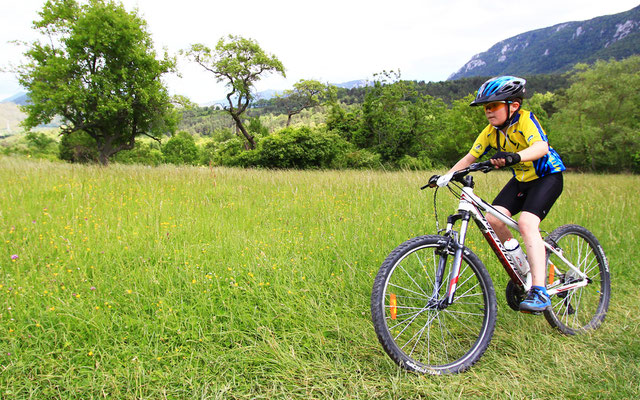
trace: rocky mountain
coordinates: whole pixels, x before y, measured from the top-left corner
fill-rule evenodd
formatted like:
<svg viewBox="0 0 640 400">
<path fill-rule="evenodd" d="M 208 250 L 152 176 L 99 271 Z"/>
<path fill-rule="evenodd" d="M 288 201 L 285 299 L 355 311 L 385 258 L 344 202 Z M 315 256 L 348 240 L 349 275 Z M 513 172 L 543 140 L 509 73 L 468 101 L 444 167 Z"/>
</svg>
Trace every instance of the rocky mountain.
<svg viewBox="0 0 640 400">
<path fill-rule="evenodd" d="M 360 88 L 370 86 L 373 84 L 371 81 L 362 79 L 364 80 L 355 80 L 337 84 L 329 84 L 338 87 L 347 89 Z"/>
<path fill-rule="evenodd" d="M 450 76 L 448 80 L 477 76 L 493 76 L 506 74 L 523 75 L 557 73 L 569 70 L 577 63 L 591 63 L 599 59 L 621 59 L 636 54 L 640 54 L 640 5 L 626 12 L 599 17 L 586 21 L 562 23 L 551 27 L 526 32 L 498 43 L 485 52 L 476 55 L 458 71 Z"/>
</svg>

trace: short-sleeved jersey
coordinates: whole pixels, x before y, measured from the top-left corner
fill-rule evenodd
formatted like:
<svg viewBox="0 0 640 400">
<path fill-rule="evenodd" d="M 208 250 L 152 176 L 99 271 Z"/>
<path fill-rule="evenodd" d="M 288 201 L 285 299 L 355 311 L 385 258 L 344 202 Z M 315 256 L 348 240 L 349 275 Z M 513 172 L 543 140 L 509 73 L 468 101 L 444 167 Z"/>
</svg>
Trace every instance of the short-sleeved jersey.
<svg viewBox="0 0 640 400">
<path fill-rule="evenodd" d="M 547 137 L 539 122 L 532 112 L 521 109 L 513 118 L 509 127 L 505 129 L 506 135 L 490 124 L 479 134 L 469 153 L 478 158 L 493 149 L 515 153 L 524 149 L 539 141 L 549 142 Z M 538 160 L 519 163 L 510 167 L 516 179 L 522 182 L 528 182 L 549 174 L 560 172 L 566 169 L 557 152 L 549 146 L 549 152 Z M 497 148 L 497 136 L 500 141 L 500 149 Z"/>
</svg>

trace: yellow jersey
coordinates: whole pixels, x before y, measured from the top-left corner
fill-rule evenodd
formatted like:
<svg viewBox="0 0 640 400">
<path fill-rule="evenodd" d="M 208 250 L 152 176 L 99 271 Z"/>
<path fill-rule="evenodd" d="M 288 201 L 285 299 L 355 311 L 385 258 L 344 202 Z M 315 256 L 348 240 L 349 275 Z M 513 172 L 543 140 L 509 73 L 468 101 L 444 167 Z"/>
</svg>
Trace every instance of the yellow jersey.
<svg viewBox="0 0 640 400">
<path fill-rule="evenodd" d="M 513 118 L 509 126 L 505 130 L 506 134 L 502 132 L 496 127 L 489 125 L 479 134 L 469 153 L 478 159 L 492 149 L 515 153 L 529 147 L 534 143 L 540 141 L 548 142 L 547 137 L 539 122 L 532 112 L 520 109 Z M 549 152 L 540 159 L 533 161 L 521 162 L 510 167 L 516 179 L 522 182 L 528 182 L 549 174 L 560 172 L 566 169 L 558 153 L 549 145 Z"/>
</svg>

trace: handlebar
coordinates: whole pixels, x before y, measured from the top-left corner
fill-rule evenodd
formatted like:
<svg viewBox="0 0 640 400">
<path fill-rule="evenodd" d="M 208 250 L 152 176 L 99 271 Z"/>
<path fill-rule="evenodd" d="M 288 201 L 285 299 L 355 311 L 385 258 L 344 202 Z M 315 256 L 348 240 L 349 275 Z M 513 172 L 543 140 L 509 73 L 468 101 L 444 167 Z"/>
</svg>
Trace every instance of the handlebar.
<svg viewBox="0 0 640 400">
<path fill-rule="evenodd" d="M 462 183 L 464 183 L 462 179 L 463 178 L 470 173 L 480 171 L 487 173 L 495 169 L 495 166 L 491 162 L 491 160 L 481 162 L 477 163 L 473 163 L 466 168 L 454 172 L 451 181 L 456 181 Z M 433 181 L 430 180 L 429 183 L 421 187 L 421 191 L 427 188 L 432 188 L 437 187 L 435 180 Z"/>
</svg>

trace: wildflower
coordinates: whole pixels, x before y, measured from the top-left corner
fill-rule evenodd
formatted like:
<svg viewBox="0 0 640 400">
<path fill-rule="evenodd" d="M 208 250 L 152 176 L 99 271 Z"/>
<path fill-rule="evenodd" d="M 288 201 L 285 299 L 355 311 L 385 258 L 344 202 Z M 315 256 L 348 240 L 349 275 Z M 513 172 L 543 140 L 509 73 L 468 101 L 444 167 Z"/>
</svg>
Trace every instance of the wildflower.
<svg viewBox="0 0 640 400">
<path fill-rule="evenodd" d="M 93 286 L 89 289 L 92 291 L 95 291 L 96 289 L 97 288 Z"/>
<path fill-rule="evenodd" d="M 15 260 L 14 261 L 18 259 L 20 257 L 16 254 L 12 255 L 11 256 L 11 260 Z"/>
</svg>

